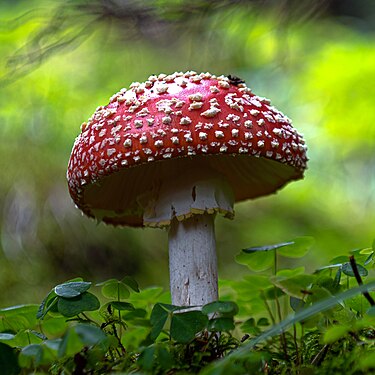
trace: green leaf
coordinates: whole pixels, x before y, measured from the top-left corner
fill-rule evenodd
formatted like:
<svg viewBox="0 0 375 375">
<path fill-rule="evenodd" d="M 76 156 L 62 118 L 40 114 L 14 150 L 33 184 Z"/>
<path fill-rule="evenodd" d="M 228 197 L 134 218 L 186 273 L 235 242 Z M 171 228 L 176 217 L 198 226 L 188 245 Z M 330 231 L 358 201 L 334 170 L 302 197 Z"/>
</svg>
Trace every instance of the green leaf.
<svg viewBox="0 0 375 375">
<path fill-rule="evenodd" d="M 360 254 L 369 255 L 374 254 L 374 252 L 373 248 L 364 248 L 360 250 Z"/>
<path fill-rule="evenodd" d="M 25 346 L 20 353 L 19 358 L 19 364 L 23 367 L 38 367 L 41 363 L 42 365 L 43 357 L 43 347 L 39 344 L 30 344 L 32 345 Z"/>
<path fill-rule="evenodd" d="M 40 305 L 36 315 L 37 319 L 43 319 L 45 315 L 46 315 L 48 311 L 47 309 L 51 304 L 51 300 L 56 297 L 56 293 L 53 291 L 55 290 L 51 290 L 49 294 L 45 297 Z"/>
<path fill-rule="evenodd" d="M 332 321 L 342 325 L 353 327 L 353 324 L 355 324 L 357 320 L 356 313 L 347 308 L 339 308 L 339 307 L 335 309 L 332 309 Z"/>
<path fill-rule="evenodd" d="M 333 295 L 325 288 L 314 285 L 310 290 L 306 302 L 309 303 L 315 303 L 322 300 L 328 299 Z"/>
<path fill-rule="evenodd" d="M 62 341 L 62 337 L 57 339 L 47 340 L 40 344 L 43 348 L 43 362 L 46 363 L 51 363 L 56 360 L 58 360 L 58 352 Z"/>
<path fill-rule="evenodd" d="M 367 310 L 369 306 L 369 302 L 365 299 L 363 295 L 359 295 L 352 298 L 347 299 L 345 302 L 345 306 L 361 314 L 362 314 Z"/>
<path fill-rule="evenodd" d="M 316 279 L 314 282 L 314 286 L 317 286 L 325 288 L 333 294 L 339 291 L 339 286 L 333 278 L 325 273 L 318 273 L 320 274 L 316 274 Z M 336 272 L 336 276 L 337 278 L 337 274 L 340 270 L 340 267 Z"/>
<path fill-rule="evenodd" d="M 313 245 L 315 241 L 314 241 L 313 237 L 303 236 L 305 237 L 298 237 L 290 241 L 285 242 L 273 245 L 261 246 L 251 247 L 243 250 L 243 252 L 251 254 L 253 253 L 274 251 L 277 250 L 278 254 L 282 255 L 286 257 L 296 258 L 304 256 L 309 250 Z"/>
<path fill-rule="evenodd" d="M 123 314 L 123 318 L 126 320 L 132 320 L 140 318 L 145 318 L 147 314 L 147 312 L 145 309 L 141 309 L 137 308 L 129 312 Z"/>
<path fill-rule="evenodd" d="M 158 346 L 157 349 L 157 359 L 160 367 L 165 371 L 171 369 L 173 365 L 173 358 L 171 354 L 166 348 L 162 346 Z"/>
<path fill-rule="evenodd" d="M 263 317 L 259 319 L 257 323 L 257 326 L 269 326 L 270 324 L 267 318 Z"/>
<path fill-rule="evenodd" d="M 261 330 L 256 326 L 255 319 L 253 318 L 251 318 L 247 320 L 242 324 L 241 325 L 241 330 L 246 333 L 253 335 L 257 335 L 260 334 Z"/>
<path fill-rule="evenodd" d="M 150 320 L 151 326 L 152 324 L 152 329 L 150 335 L 151 339 L 154 341 L 159 335 L 163 329 L 166 322 L 168 318 L 172 311 L 173 311 L 179 308 L 172 305 L 158 303 L 156 304 L 155 304 L 151 313 Z"/>
<path fill-rule="evenodd" d="M 57 303 L 59 298 L 60 297 L 56 296 L 55 297 L 51 299 L 51 300 L 47 302 L 45 313 L 51 312 L 54 313 L 58 313 Z"/>
<path fill-rule="evenodd" d="M 93 311 L 99 309 L 100 305 L 98 298 L 94 295 L 88 292 L 84 292 L 84 293 L 76 297 L 72 298 L 64 298 L 60 297 L 58 301 L 58 310 L 61 315 L 68 317 L 72 317 L 77 315 L 80 313 L 87 311 Z"/>
<path fill-rule="evenodd" d="M 183 313 L 174 313 L 172 317 L 170 331 L 171 337 L 176 341 L 180 343 L 187 343 L 193 339 L 197 333 L 203 330 L 208 325 L 208 320 L 207 316 L 203 314 L 199 311 L 191 311 Z"/>
<path fill-rule="evenodd" d="M 368 256 L 364 263 L 364 266 L 366 266 L 370 264 L 372 261 L 373 263 L 374 257 L 375 252 L 374 254 L 374 252 L 371 252 Z"/>
<path fill-rule="evenodd" d="M 238 292 L 242 293 L 246 293 L 246 295 L 251 295 L 255 293 L 253 292 L 259 290 L 263 290 L 273 285 L 272 284 L 269 279 L 269 276 L 261 275 L 246 275 L 241 282 L 242 285 L 239 286 L 243 287 Z M 237 292 L 237 287 L 236 290 Z"/>
<path fill-rule="evenodd" d="M 342 273 L 341 268 L 338 268 L 338 269 L 335 276 L 334 280 L 333 285 L 334 288 L 338 287 L 340 285 L 341 277 Z"/>
<path fill-rule="evenodd" d="M 159 344 L 152 344 L 148 347 L 142 350 L 139 356 L 137 361 L 137 365 L 144 371 L 140 372 L 137 372 L 137 374 L 143 374 L 147 373 L 158 374 L 167 374 L 173 366 L 173 358 L 171 354 L 168 350 L 168 346 L 164 344 L 157 343 Z"/>
<path fill-rule="evenodd" d="M 284 295 L 284 293 L 280 288 L 273 286 L 266 288 L 261 295 L 262 299 L 270 300 L 274 300 Z"/>
<path fill-rule="evenodd" d="M 105 343 L 107 341 L 107 337 L 105 333 L 99 328 L 95 326 L 87 324 L 78 324 L 73 328 L 77 334 L 80 338 L 83 344 L 87 346 L 91 346 Z"/>
<path fill-rule="evenodd" d="M 345 326 L 341 325 L 337 325 L 331 327 L 327 329 L 323 336 L 323 342 L 326 344 L 330 344 L 335 342 L 346 335 L 349 331 L 350 327 Z"/>
<path fill-rule="evenodd" d="M 66 318 L 62 316 L 58 315 L 53 315 L 55 316 L 47 316 L 41 323 L 42 328 L 44 333 L 48 336 L 58 337 L 63 335 L 67 328 L 67 325 Z"/>
<path fill-rule="evenodd" d="M 142 369 L 147 371 L 151 371 L 154 365 L 155 350 L 155 346 L 150 346 L 145 349 L 141 352 L 137 361 L 137 363 L 141 368 Z"/>
<path fill-rule="evenodd" d="M 304 308 L 305 304 L 305 303 L 302 299 L 291 296 L 290 299 L 290 305 L 293 310 L 294 311 L 298 311 L 303 308 Z"/>
<path fill-rule="evenodd" d="M 342 265 L 342 272 L 346 275 L 351 277 L 355 277 L 351 264 L 348 262 Z M 359 264 L 357 264 L 357 266 L 358 272 L 360 276 L 364 277 L 368 275 L 368 270 Z"/>
<path fill-rule="evenodd" d="M 18 362 L 17 354 L 15 349 L 3 343 L 0 343 L 0 363 L 1 375 L 14 375 L 19 374 L 20 370 L 20 368 Z"/>
<path fill-rule="evenodd" d="M 267 251 L 271 251 L 279 249 L 279 248 L 291 245 L 292 245 L 295 243 L 292 241 L 288 242 L 285 242 L 273 245 L 257 246 L 244 249 L 242 251 L 246 253 L 250 253 Z"/>
<path fill-rule="evenodd" d="M 29 336 L 31 335 L 36 337 L 37 338 L 41 340 L 47 340 L 47 338 L 44 334 L 39 332 L 35 330 L 28 330 Z"/>
<path fill-rule="evenodd" d="M 53 312 L 57 312 L 57 307 L 58 297 L 54 291 L 50 291 L 52 292 L 44 299 L 42 303 L 39 307 L 36 317 L 41 320 L 43 320 L 49 311 Z"/>
<path fill-rule="evenodd" d="M 214 314 L 218 314 L 221 316 L 230 317 L 236 315 L 238 312 L 238 307 L 236 303 L 229 301 L 217 301 L 204 305 L 202 309 L 202 313 L 206 315 Z"/>
<path fill-rule="evenodd" d="M 172 312 L 179 309 L 179 307 L 173 305 L 160 303 L 156 303 L 158 304 L 155 304 L 151 313 L 150 320 L 150 321 L 152 325 L 157 324 L 160 319 L 163 319 L 165 315 L 167 315 Z"/>
<path fill-rule="evenodd" d="M 7 333 L 3 333 L 0 335 L 4 338 L 1 341 L 13 347 L 23 347 L 30 344 L 34 344 L 36 343 L 38 344 L 46 337 L 38 332 L 28 329 L 24 330 L 22 330 L 18 331 L 16 335 L 11 335 Z"/>
<path fill-rule="evenodd" d="M 224 317 L 220 317 L 220 318 L 211 319 L 208 324 L 208 330 L 212 332 L 227 332 L 231 331 L 235 329 L 234 321 L 233 318 Z"/>
<path fill-rule="evenodd" d="M 284 269 L 277 271 L 276 276 L 278 277 L 289 278 L 295 276 L 304 274 L 305 270 L 305 268 L 304 266 L 293 269 Z"/>
<path fill-rule="evenodd" d="M 375 317 L 375 306 L 371 306 L 367 311 L 366 314 L 372 317 Z"/>
<path fill-rule="evenodd" d="M 90 288 L 91 284 L 91 282 L 69 282 L 57 285 L 54 289 L 54 291 L 58 296 L 66 298 L 73 298 L 78 296 L 85 292 Z"/>
<path fill-rule="evenodd" d="M 135 310 L 135 308 L 133 304 L 126 302 L 114 301 L 109 303 L 111 304 L 111 305 L 114 309 L 122 311 L 123 310 L 131 311 Z"/>
<path fill-rule="evenodd" d="M 42 345 L 51 350 L 57 353 L 61 344 L 62 339 L 60 338 L 56 338 L 58 339 L 47 340 L 42 343 Z"/>
<path fill-rule="evenodd" d="M 38 310 L 38 305 L 31 305 L 22 305 L 14 306 L 7 308 L 0 309 L 0 331 L 16 331 L 20 330 L 31 329 L 35 327 L 37 323 L 36 315 Z"/>
<path fill-rule="evenodd" d="M 368 254 L 373 251 L 371 250 L 373 249 L 365 248 L 359 248 L 350 251 L 351 254 L 354 255 L 355 259 L 357 264 L 364 264 L 365 260 L 368 258 Z"/>
<path fill-rule="evenodd" d="M 348 260 L 348 256 L 339 256 L 337 257 L 336 257 L 330 260 L 329 262 L 331 265 L 335 265 L 340 266 L 342 264 L 347 262 Z"/>
<path fill-rule="evenodd" d="M 274 263 L 274 253 L 272 252 L 262 251 L 264 252 L 254 252 L 248 253 L 242 252 L 235 257 L 236 262 L 240 264 L 245 265 L 251 270 L 259 272 L 260 271 L 264 271 L 272 267 Z"/>
<path fill-rule="evenodd" d="M 303 296 L 303 292 L 310 288 L 315 279 L 315 275 L 298 275 L 293 277 L 284 279 L 279 277 L 271 277 L 270 279 L 272 283 L 283 291 L 286 295 L 292 296 L 296 298 L 300 298 Z"/>
<path fill-rule="evenodd" d="M 294 242 L 293 243 L 289 245 L 283 247 L 278 250 L 278 254 L 279 254 L 285 257 L 293 258 L 297 258 L 302 257 L 307 254 L 311 247 L 314 245 L 315 241 L 313 237 L 307 236 L 302 236 L 304 237 L 299 237 L 295 238 L 290 242 Z"/>
<path fill-rule="evenodd" d="M 128 298 L 130 294 L 129 290 L 125 284 L 121 281 L 115 279 L 111 279 L 101 284 L 97 284 L 102 286 L 101 290 L 104 297 L 112 299 L 115 299 L 119 301 L 122 299 L 124 299 Z"/>
<path fill-rule="evenodd" d="M 138 293 L 140 292 L 138 284 L 136 280 L 129 276 L 125 276 L 122 280 L 122 284 L 123 283 L 129 287 L 134 291 Z"/>
<path fill-rule="evenodd" d="M 58 353 L 58 357 L 60 358 L 72 356 L 77 353 L 81 351 L 84 346 L 84 345 L 78 335 L 73 328 L 69 328 L 66 332 L 61 341 L 59 344 Z"/>
<path fill-rule="evenodd" d="M 336 268 L 341 268 L 343 263 L 337 263 L 333 264 L 321 267 L 315 270 L 317 271 L 314 272 L 319 273 L 321 271 L 328 270 Z M 347 257 L 345 257 L 346 262 L 347 261 Z"/>
<path fill-rule="evenodd" d="M 16 335 L 8 333 L 0 333 L 0 341 L 6 341 L 13 340 L 16 336 Z"/>
</svg>

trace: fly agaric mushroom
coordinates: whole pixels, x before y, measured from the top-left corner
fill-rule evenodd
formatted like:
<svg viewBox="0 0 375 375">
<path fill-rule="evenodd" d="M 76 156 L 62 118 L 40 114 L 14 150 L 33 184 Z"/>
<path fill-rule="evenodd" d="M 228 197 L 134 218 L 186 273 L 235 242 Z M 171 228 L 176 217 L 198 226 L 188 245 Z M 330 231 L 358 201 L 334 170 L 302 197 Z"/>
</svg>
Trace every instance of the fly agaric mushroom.
<svg viewBox="0 0 375 375">
<path fill-rule="evenodd" d="M 232 219 L 234 202 L 273 193 L 290 181 L 302 178 L 307 162 L 305 143 L 302 136 L 293 128 L 289 119 L 271 105 L 269 100 L 255 95 L 239 78 L 191 72 L 153 75 L 144 83 L 135 82 L 111 97 L 108 106 L 99 106 L 88 122 L 81 125 L 81 134 L 76 138 L 69 163 L 67 175 L 70 193 L 77 206 L 87 215 L 113 225 L 140 227 L 168 227 L 171 295 L 173 304 L 181 306 L 200 306 L 218 299 L 214 222 L 215 214 L 219 213 Z"/>
</svg>

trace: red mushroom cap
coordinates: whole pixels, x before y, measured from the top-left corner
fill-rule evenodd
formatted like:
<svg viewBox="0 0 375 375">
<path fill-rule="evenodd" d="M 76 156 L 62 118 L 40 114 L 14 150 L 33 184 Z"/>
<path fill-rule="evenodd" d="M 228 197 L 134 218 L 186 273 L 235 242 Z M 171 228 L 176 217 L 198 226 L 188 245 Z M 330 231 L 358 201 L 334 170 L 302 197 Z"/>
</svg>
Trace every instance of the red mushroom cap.
<svg viewBox="0 0 375 375">
<path fill-rule="evenodd" d="M 123 89 L 112 97 L 108 106 L 99 106 L 88 122 L 81 125 L 81 134 L 76 138 L 69 162 L 67 174 L 70 194 L 78 207 L 87 215 L 93 217 L 102 210 L 101 220 L 117 225 L 143 226 L 143 213 L 138 198 L 151 187 L 155 180 L 172 173 L 183 173 L 186 164 L 196 162 L 199 167 L 206 164 L 226 178 L 233 190 L 235 201 L 242 200 L 272 193 L 290 181 L 302 178 L 307 162 L 306 147 L 303 137 L 293 127 L 290 120 L 271 105 L 269 100 L 255 95 L 239 79 L 203 73 L 188 72 L 169 75 L 152 76 L 144 83 L 132 83 L 129 90 Z"/>
</svg>

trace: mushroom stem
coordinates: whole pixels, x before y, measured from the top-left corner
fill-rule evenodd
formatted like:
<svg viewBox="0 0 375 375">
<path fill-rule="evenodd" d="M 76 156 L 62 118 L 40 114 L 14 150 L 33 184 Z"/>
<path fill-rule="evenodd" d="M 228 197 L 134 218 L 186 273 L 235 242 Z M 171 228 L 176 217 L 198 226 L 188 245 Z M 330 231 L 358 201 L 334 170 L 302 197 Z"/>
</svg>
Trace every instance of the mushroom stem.
<svg viewBox="0 0 375 375">
<path fill-rule="evenodd" d="M 187 219 L 180 221 L 173 219 L 169 231 L 169 257 L 170 285 L 172 300 L 172 304 L 178 306 L 201 306 L 218 299 L 218 280 L 216 248 L 214 225 L 215 215 L 206 213 L 194 215 Z"/>
</svg>

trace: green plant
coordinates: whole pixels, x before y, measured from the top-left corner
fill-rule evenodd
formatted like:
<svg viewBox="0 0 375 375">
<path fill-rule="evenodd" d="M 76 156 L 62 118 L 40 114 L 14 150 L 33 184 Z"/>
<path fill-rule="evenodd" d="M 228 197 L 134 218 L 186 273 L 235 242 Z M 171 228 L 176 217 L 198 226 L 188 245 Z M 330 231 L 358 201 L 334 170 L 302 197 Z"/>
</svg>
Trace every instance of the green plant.
<svg viewBox="0 0 375 375">
<path fill-rule="evenodd" d="M 291 269 L 279 267 L 281 258 L 303 257 L 314 243 L 310 237 L 302 237 L 276 245 L 247 248 L 237 256 L 237 261 L 246 265 L 253 271 L 241 280 L 221 282 L 223 300 L 205 305 L 202 309 L 182 308 L 168 304 L 168 295 L 159 288 L 140 290 L 135 280 L 129 277 L 118 280 L 113 279 L 94 285 L 81 279 L 70 280 L 53 288 L 40 305 L 24 305 L 0 309 L 0 362 L 1 374 L 26 374 L 30 373 L 71 374 L 137 373 L 168 374 L 180 373 L 227 374 L 261 373 L 266 374 L 327 374 L 344 372 L 348 374 L 364 374 L 375 368 L 375 304 L 370 292 L 375 286 L 375 281 L 370 279 L 374 266 L 374 247 L 352 251 L 351 256 L 335 258 L 329 265 L 320 268 L 312 274 L 307 274 L 303 267 Z"/>
</svg>

